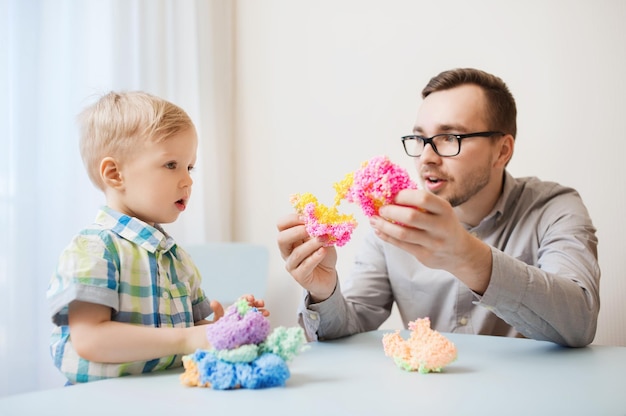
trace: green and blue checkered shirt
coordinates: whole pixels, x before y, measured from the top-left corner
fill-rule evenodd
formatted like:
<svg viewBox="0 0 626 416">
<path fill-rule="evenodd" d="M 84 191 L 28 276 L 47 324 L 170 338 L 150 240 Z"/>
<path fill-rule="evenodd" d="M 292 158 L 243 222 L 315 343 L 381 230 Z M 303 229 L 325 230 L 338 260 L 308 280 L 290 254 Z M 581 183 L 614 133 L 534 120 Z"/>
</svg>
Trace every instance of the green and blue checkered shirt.
<svg viewBox="0 0 626 416">
<path fill-rule="evenodd" d="M 51 281 L 47 294 L 51 306 L 52 320 L 55 325 L 51 341 L 51 352 L 55 364 L 72 384 L 132 374 L 151 372 L 181 365 L 181 356 L 170 356 L 146 361 L 115 364 L 91 362 L 80 357 L 73 348 L 68 319 L 68 304 L 76 300 L 107 306 L 112 308 L 112 321 L 155 327 L 188 327 L 212 314 L 209 302 L 200 286 L 200 275 L 190 256 L 176 245 L 175 241 L 159 226 L 153 227 L 137 219 L 117 212 L 108 207 L 103 207 L 96 216 L 95 223 L 80 232 L 61 254 L 56 272 Z"/>
</svg>

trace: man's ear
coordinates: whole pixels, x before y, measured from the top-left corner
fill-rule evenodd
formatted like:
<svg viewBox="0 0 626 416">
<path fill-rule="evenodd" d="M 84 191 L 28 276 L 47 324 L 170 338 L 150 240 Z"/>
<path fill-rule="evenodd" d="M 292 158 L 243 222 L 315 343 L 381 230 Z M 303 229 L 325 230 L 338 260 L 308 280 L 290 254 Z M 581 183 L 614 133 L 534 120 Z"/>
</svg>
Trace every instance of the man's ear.
<svg viewBox="0 0 626 416">
<path fill-rule="evenodd" d="M 500 139 L 498 148 L 499 152 L 498 156 L 495 162 L 495 165 L 502 166 L 506 166 L 509 162 L 512 157 L 514 149 L 515 141 L 514 137 L 510 134 L 506 134 Z"/>
<path fill-rule="evenodd" d="M 100 175 L 103 182 L 106 186 L 111 188 L 118 189 L 123 186 L 123 180 L 119 165 L 115 159 L 111 157 L 105 157 L 100 164 Z"/>
</svg>

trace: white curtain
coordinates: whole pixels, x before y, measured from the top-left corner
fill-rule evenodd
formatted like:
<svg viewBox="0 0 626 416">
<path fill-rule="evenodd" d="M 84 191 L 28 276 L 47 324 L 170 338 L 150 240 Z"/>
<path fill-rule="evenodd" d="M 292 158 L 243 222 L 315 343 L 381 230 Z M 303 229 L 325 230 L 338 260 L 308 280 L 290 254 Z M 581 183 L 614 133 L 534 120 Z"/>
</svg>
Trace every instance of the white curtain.
<svg viewBox="0 0 626 416">
<path fill-rule="evenodd" d="M 143 90 L 163 97 L 186 109 L 196 124 L 200 140 L 198 166 L 191 206 L 175 223 L 164 227 L 181 243 L 230 240 L 231 236 L 232 142 L 232 35 L 233 7 L 229 0 L 98 0 L 0 0 L 1 87 L 0 94 L 0 291 L 4 299 L 0 324 L 0 396 L 63 385 L 63 381 L 52 364 L 48 348 L 51 325 L 45 293 L 60 252 L 78 230 L 92 221 L 104 198 L 90 183 L 82 165 L 77 144 L 76 114 L 97 96 L 112 90 Z"/>
</svg>

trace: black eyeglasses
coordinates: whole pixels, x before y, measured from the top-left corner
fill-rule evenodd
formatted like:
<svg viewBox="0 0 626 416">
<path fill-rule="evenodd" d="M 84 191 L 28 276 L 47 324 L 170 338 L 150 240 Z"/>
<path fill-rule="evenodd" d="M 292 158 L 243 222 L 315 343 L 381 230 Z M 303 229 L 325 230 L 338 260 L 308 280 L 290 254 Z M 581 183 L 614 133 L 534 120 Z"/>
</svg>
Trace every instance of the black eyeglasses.
<svg viewBox="0 0 626 416">
<path fill-rule="evenodd" d="M 423 152 L 426 145 L 430 144 L 436 154 L 442 157 L 450 157 L 458 155 L 461 149 L 461 140 L 472 137 L 490 137 L 496 135 L 504 135 L 505 133 L 494 131 L 488 131 L 484 132 L 480 132 L 464 134 L 449 134 L 447 133 L 435 135 L 429 138 L 417 135 L 408 135 L 401 138 L 406 154 L 412 157 L 420 157 Z"/>
</svg>

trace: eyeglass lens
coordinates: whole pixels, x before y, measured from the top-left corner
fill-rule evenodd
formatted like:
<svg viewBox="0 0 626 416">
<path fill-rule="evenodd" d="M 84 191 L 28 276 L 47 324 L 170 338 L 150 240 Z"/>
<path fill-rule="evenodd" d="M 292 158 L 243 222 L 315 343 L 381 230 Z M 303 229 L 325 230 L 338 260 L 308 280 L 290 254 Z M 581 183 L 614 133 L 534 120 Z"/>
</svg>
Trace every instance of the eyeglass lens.
<svg viewBox="0 0 626 416">
<path fill-rule="evenodd" d="M 432 139 L 435 149 L 440 156 L 449 156 L 456 155 L 459 150 L 459 140 L 453 135 L 444 135 L 435 135 Z M 425 143 L 423 139 L 416 137 L 413 139 L 405 141 L 405 145 L 408 152 L 413 156 L 420 156 L 423 152 L 425 147 Z"/>
</svg>

